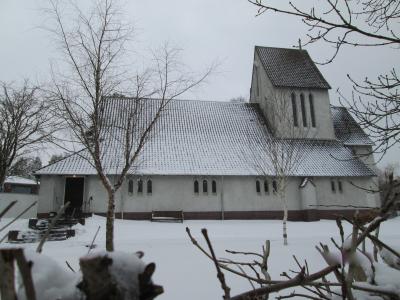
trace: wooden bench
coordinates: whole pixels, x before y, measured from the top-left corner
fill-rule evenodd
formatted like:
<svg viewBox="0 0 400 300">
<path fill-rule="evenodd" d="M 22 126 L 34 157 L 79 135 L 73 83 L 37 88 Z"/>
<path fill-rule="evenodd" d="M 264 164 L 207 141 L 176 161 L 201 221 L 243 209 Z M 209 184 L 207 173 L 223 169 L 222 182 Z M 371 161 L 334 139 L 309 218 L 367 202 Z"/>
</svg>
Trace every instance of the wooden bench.
<svg viewBox="0 0 400 300">
<path fill-rule="evenodd" d="M 179 222 L 183 223 L 184 219 L 184 215 L 183 211 L 152 211 L 151 220 L 153 222 Z"/>
</svg>

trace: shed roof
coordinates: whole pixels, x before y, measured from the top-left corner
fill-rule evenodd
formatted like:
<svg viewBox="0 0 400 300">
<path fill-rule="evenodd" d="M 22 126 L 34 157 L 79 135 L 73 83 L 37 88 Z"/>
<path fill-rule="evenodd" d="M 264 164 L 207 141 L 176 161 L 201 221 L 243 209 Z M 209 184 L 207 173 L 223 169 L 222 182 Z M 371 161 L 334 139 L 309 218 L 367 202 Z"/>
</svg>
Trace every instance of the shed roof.
<svg viewBox="0 0 400 300">
<path fill-rule="evenodd" d="M 280 48 L 255 46 L 255 49 L 268 76 L 274 86 L 279 87 L 304 88 L 331 89 L 331 88 L 318 69 L 306 50 Z"/>
<path fill-rule="evenodd" d="M 271 140 L 271 136 L 266 125 L 258 104 L 183 100 L 174 100 L 169 103 L 167 108 L 157 123 L 153 133 L 140 156 L 137 164 L 130 170 L 130 174 L 159 175 L 274 175 L 270 160 L 266 154 L 264 141 Z M 338 140 L 323 141 L 309 140 L 298 144 L 306 154 L 298 168 L 290 175 L 297 176 L 373 176 L 374 174 L 364 163 L 353 157 L 351 151 Z M 84 175 L 97 174 L 85 149 L 62 160 L 41 169 L 35 174 L 55 174 Z M 114 138 L 103 150 L 103 163 L 108 174 L 117 174 L 122 167 L 122 154 L 121 139 Z M 110 98 L 106 113 L 109 119 L 119 122 L 123 119 L 122 115 L 129 110 L 131 98 Z M 148 99 L 145 104 L 149 108 L 159 101 Z"/>
<path fill-rule="evenodd" d="M 35 180 L 29 179 L 23 177 L 17 176 L 7 176 L 4 183 L 8 184 L 23 185 L 38 185 L 38 184 Z"/>
</svg>

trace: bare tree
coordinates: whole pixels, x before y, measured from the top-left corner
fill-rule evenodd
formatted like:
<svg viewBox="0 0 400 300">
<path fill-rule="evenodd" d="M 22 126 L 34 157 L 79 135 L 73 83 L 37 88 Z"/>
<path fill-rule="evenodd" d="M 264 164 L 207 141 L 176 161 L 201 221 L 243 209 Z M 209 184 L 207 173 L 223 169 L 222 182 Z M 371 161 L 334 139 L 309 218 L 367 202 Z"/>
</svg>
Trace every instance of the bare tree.
<svg viewBox="0 0 400 300">
<path fill-rule="evenodd" d="M 63 153 L 59 154 L 53 154 L 50 158 L 48 164 L 52 164 L 61 160 L 64 158 L 65 158 L 66 154 L 67 153 Z"/>
<path fill-rule="evenodd" d="M 138 158 L 152 134 L 155 125 L 170 101 L 203 82 L 212 69 L 207 70 L 203 75 L 197 77 L 188 73 L 179 60 L 179 50 L 171 48 L 167 45 L 152 54 L 152 62 L 154 66 L 132 76 L 127 63 L 127 45 L 131 38 L 132 28 L 129 24 L 123 23 L 121 13 L 114 0 L 100 0 L 94 2 L 93 7 L 86 13 L 77 6 L 68 7 L 78 18 L 71 23 L 67 23 L 63 17 L 67 11 L 57 2 L 52 0 L 50 12 L 56 24 L 52 31 L 57 39 L 69 66 L 70 72 L 53 76 L 53 88 L 51 96 L 58 111 L 72 133 L 73 140 L 84 147 L 85 151 L 78 154 L 93 165 L 108 196 L 108 204 L 106 230 L 106 248 L 109 252 L 114 250 L 113 238 L 114 226 L 115 194 L 122 185 L 128 172 L 132 173 L 138 163 Z M 113 110 L 111 96 L 121 98 L 121 109 L 113 118 L 109 113 Z M 113 155 L 112 164 L 105 158 Z M 153 96 L 158 100 L 148 100 Z M 131 97 L 121 97 L 122 94 Z"/>
<path fill-rule="evenodd" d="M 327 0 L 320 2 L 313 1 L 304 5 L 298 1 L 286 3 L 282 1 L 276 4 L 262 0 L 247 0 L 252 4 L 258 7 L 258 15 L 269 13 L 279 13 L 299 18 L 309 29 L 302 45 L 306 46 L 310 44 L 321 42 L 333 46 L 334 52 L 324 63 L 329 63 L 333 61 L 342 48 L 347 46 L 362 47 L 389 47 L 398 49 L 400 42 L 400 34 L 398 24 L 400 16 L 400 6 L 398 1 L 386 0 L 376 0 L 354 1 L 341 0 L 337 1 Z M 397 71 L 397 64 L 392 69 L 383 74 L 377 74 L 375 79 L 366 78 L 362 81 L 356 80 L 347 75 L 354 85 L 354 94 L 350 97 L 341 95 L 342 101 L 348 107 L 350 112 L 356 117 L 362 127 L 368 128 L 371 135 L 376 140 L 375 152 L 383 154 L 391 147 L 398 143 L 400 135 L 400 98 L 399 93 L 400 81 Z"/>
<path fill-rule="evenodd" d="M 3 185 L 6 177 L 15 162 L 24 155 L 31 153 L 44 143 L 49 141 L 56 128 L 54 123 L 50 116 L 50 112 L 51 108 L 48 102 L 39 96 L 39 87 L 30 85 L 28 81 L 24 81 L 21 87 L 15 87 L 9 84 L 1 83 L 0 100 L 0 190 Z"/>
<path fill-rule="evenodd" d="M 37 157 L 21 157 L 17 160 L 15 162 L 11 167 L 9 171 L 9 175 L 15 176 L 19 176 L 29 178 L 34 178 L 33 174 L 34 172 L 42 167 L 42 163 L 40 157 L 36 156 Z"/>
<path fill-rule="evenodd" d="M 312 138 L 308 120 L 303 115 L 303 118 L 299 118 L 297 106 L 291 102 L 295 96 L 286 90 L 277 90 L 270 91 L 266 97 L 268 116 L 266 120 L 269 131 L 266 139 L 259 136 L 254 137 L 257 144 L 251 153 L 252 164 L 258 172 L 262 174 L 266 177 L 273 176 L 272 187 L 272 192 L 278 196 L 282 204 L 283 210 L 283 235 L 284 245 L 288 245 L 287 232 L 288 206 L 286 192 L 290 177 L 295 173 L 307 154 L 306 149 L 311 150 L 312 141 L 307 139 Z"/>
<path fill-rule="evenodd" d="M 380 194 L 380 196 L 382 200 L 382 205 L 385 205 L 384 201 L 388 200 L 387 199 L 387 194 L 391 192 L 395 192 L 399 193 L 399 177 L 397 176 L 398 164 L 393 163 L 387 165 L 382 169 L 378 170 L 378 178 L 379 188 L 378 190 Z M 398 210 L 400 206 L 399 203 L 396 203 L 396 207 Z"/>
</svg>

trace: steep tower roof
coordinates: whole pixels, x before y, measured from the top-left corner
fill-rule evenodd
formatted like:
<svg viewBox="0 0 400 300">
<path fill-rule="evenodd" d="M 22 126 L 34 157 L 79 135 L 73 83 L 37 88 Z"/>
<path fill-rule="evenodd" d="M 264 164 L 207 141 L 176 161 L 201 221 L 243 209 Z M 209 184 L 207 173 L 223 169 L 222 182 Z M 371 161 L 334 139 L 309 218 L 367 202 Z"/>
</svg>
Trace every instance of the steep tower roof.
<svg viewBox="0 0 400 300">
<path fill-rule="evenodd" d="M 331 88 L 318 69 L 306 50 L 290 49 L 282 48 L 264 47 L 256 46 L 255 49 L 269 78 L 274 86 L 279 87 L 306 88 L 329 89 Z"/>
</svg>

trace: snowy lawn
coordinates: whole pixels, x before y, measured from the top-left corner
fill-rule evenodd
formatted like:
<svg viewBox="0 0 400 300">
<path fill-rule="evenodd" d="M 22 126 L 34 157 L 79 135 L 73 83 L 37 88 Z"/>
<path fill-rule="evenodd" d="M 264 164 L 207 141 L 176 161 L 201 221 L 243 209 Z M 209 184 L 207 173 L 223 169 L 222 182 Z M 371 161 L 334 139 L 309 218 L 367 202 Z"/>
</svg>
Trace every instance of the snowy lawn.
<svg viewBox="0 0 400 300">
<path fill-rule="evenodd" d="M 289 246 L 283 246 L 281 235 L 281 222 L 269 220 L 263 221 L 186 221 L 182 223 L 152 223 L 148 221 L 115 220 L 115 249 L 133 253 L 139 250 L 145 251 L 144 262 L 156 262 L 157 268 L 153 278 L 155 283 L 163 286 L 165 291 L 158 299 L 221 299 L 223 293 L 218 282 L 214 265 L 196 248 L 192 245 L 185 231 L 186 226 L 190 228 L 193 235 L 207 248 L 200 231 L 203 228 L 207 228 L 215 250 L 218 257 L 233 257 L 225 253 L 225 249 L 256 252 L 261 253 L 261 247 L 267 238 L 271 240 L 271 253 L 269 261 L 269 271 L 274 279 L 279 279 L 281 272 L 298 269 L 292 257 L 295 253 L 300 261 L 307 260 L 311 273 L 326 266 L 314 247 L 320 242 L 331 244 L 329 240 L 331 236 L 338 238 L 338 231 L 334 221 L 304 222 L 289 222 L 288 227 Z M 69 262 L 74 269 L 79 269 L 78 259 L 87 253 L 88 249 L 86 245 L 90 244 L 98 226 L 102 226 L 95 243 L 98 249 L 103 249 L 105 244 L 105 218 L 96 216 L 88 219 L 85 226 L 76 226 L 77 232 L 76 236 L 65 241 L 57 241 L 47 242 L 44 246 L 43 253 L 55 259 L 63 267 L 67 268 L 65 261 Z M 380 232 L 382 239 L 391 245 L 400 248 L 400 217 L 385 222 Z M 231 295 L 251 289 L 248 281 L 226 273 L 227 282 L 231 289 Z M 28 220 L 20 220 L 7 229 L 28 229 Z M 37 244 L 10 244 L 2 242 L 1 247 L 11 247 L 20 246 L 36 250 Z M 0 223 L 0 227 L 9 220 L 3 219 Z M 243 261 L 248 258 L 236 257 L 234 259 Z"/>
</svg>

